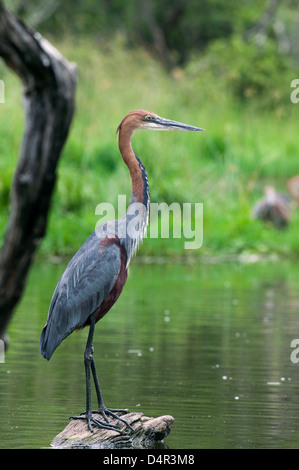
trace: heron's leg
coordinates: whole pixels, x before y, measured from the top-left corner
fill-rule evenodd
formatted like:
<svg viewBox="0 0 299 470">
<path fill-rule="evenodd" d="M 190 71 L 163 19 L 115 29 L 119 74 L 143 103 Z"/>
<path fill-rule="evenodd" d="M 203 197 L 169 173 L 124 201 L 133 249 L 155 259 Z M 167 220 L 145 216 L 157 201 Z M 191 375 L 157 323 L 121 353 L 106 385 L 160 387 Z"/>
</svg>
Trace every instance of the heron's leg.
<svg viewBox="0 0 299 470">
<path fill-rule="evenodd" d="M 97 373 L 94 358 L 92 358 L 91 364 L 91 368 L 93 376 L 95 388 L 96 391 L 99 408 L 104 407 L 104 404 L 100 388 L 97 376 Z"/>
<path fill-rule="evenodd" d="M 119 412 L 129 413 L 128 412 L 128 410 L 124 409 L 114 409 L 106 408 L 102 396 L 97 376 L 96 368 L 94 360 L 92 356 L 91 363 L 91 368 L 93 376 L 96 391 L 98 402 L 98 406 L 99 406 L 98 410 L 92 411 L 102 415 L 106 422 L 106 423 L 110 424 L 109 420 L 107 416 L 108 415 L 109 415 L 120 421 L 121 421 L 125 424 L 133 431 L 135 431 L 134 430 L 130 424 L 125 420 L 116 414 L 114 413 Z"/>
<path fill-rule="evenodd" d="M 90 431 L 93 432 L 92 428 L 92 424 L 93 424 L 99 427 L 114 430 L 118 430 L 115 426 L 110 424 L 109 421 L 104 422 L 94 418 L 92 415 L 91 406 L 91 376 L 90 372 L 91 368 L 91 364 L 94 364 L 93 355 L 93 335 L 94 333 L 95 319 L 92 315 L 91 320 L 90 327 L 84 355 L 84 359 L 86 380 L 86 412 L 82 414 L 86 416 L 72 416 L 73 419 L 86 419 L 89 427 Z"/>
<path fill-rule="evenodd" d="M 86 414 L 87 418 L 91 417 L 91 385 L 90 366 L 93 355 L 93 340 L 94 328 L 95 322 L 93 317 L 91 321 L 88 337 L 84 354 L 85 375 L 86 377 Z"/>
</svg>

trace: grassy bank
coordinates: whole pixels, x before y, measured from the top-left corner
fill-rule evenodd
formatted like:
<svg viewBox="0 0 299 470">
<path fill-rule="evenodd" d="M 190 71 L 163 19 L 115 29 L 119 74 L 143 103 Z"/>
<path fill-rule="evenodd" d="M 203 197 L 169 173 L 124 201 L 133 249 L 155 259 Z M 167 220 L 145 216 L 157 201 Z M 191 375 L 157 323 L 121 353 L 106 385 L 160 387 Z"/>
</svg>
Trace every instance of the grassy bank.
<svg viewBox="0 0 299 470">
<path fill-rule="evenodd" d="M 261 197 L 264 185 L 269 183 L 286 192 L 286 180 L 299 172 L 298 106 L 289 100 L 291 79 L 296 78 L 296 72 L 285 73 L 281 79 L 282 98 L 278 100 L 274 94 L 271 107 L 271 88 L 264 102 L 256 97 L 241 101 L 232 95 L 229 80 L 220 78 L 212 69 L 201 70 L 200 63 L 195 57 L 185 70 L 177 69 L 170 75 L 143 50 L 127 50 L 119 37 L 109 46 L 101 46 L 83 41 L 75 46 L 70 40 L 55 45 L 70 59 L 78 63 L 79 79 L 77 93 L 77 109 L 70 135 L 59 166 L 59 175 L 46 237 L 38 252 L 43 255 L 71 255 L 93 229 L 99 217 L 94 212 L 100 202 L 110 202 L 116 205 L 118 194 L 130 195 L 130 182 L 128 172 L 119 155 L 115 130 L 122 117 L 131 110 L 141 108 L 148 109 L 166 117 L 205 128 L 207 132 L 198 134 L 141 132 L 134 135 L 133 145 L 136 153 L 143 161 L 148 171 L 152 202 L 179 202 L 204 203 L 204 243 L 200 250 L 185 252 L 183 239 L 146 239 L 139 250 L 142 255 L 174 255 L 203 256 L 246 253 L 275 253 L 288 256 L 299 256 L 298 230 L 299 212 L 295 212 L 288 230 L 278 232 L 251 219 L 251 207 Z M 5 82 L 5 103 L 0 105 L 0 133 L 0 229 L 3 236 L 9 206 L 9 186 L 15 166 L 22 133 L 24 116 L 21 101 L 21 88 L 17 79 L 1 65 L 0 76 Z"/>
</svg>

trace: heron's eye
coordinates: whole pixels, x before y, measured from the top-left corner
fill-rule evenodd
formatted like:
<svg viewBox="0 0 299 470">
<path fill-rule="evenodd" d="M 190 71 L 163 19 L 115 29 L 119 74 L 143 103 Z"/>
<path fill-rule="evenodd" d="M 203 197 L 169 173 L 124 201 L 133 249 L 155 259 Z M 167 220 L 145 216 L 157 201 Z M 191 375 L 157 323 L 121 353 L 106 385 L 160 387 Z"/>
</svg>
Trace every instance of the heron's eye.
<svg viewBox="0 0 299 470">
<path fill-rule="evenodd" d="M 152 116 L 151 115 L 147 115 L 146 117 L 145 115 L 145 120 L 149 121 L 152 120 Z"/>
</svg>

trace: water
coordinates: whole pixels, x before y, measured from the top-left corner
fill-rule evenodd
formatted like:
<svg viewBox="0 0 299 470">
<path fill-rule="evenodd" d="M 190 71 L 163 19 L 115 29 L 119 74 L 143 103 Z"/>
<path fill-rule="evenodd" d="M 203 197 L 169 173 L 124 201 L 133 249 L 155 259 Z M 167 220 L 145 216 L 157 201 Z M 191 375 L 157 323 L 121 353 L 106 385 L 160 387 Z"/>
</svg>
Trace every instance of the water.
<svg viewBox="0 0 299 470">
<path fill-rule="evenodd" d="M 176 418 L 171 432 L 164 442 L 171 449 L 232 448 L 299 448 L 299 365 L 291 362 L 291 340 L 299 337 L 299 265 L 290 263 L 222 264 L 156 264 L 141 265 L 136 258 L 132 264 L 128 281 L 118 302 L 105 318 L 97 324 L 94 343 L 96 363 L 105 403 L 111 407 L 127 407 L 132 411 L 140 411 L 149 416 L 169 414 Z M 46 319 L 48 307 L 53 290 L 64 266 L 40 262 L 31 272 L 25 296 L 16 311 L 9 329 L 10 347 L 0 368 L 0 448 L 38 448 L 49 447 L 53 437 L 65 427 L 70 416 L 84 411 L 85 393 L 83 354 L 88 331 L 75 332 L 60 345 L 48 363 L 39 355 L 39 336 Z"/>
</svg>

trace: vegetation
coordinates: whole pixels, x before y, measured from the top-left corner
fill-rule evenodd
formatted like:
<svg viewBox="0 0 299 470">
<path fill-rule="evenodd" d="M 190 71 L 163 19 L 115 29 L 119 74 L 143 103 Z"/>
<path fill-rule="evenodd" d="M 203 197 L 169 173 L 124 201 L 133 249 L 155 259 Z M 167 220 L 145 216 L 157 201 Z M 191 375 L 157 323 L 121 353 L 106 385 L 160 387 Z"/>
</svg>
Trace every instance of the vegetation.
<svg viewBox="0 0 299 470">
<path fill-rule="evenodd" d="M 174 31 L 181 32 L 185 24 L 198 25 L 195 13 L 197 2 L 177 2 L 190 5 L 172 32 L 171 39 L 165 39 L 163 54 L 152 54 L 160 48 L 150 40 L 154 25 L 141 39 L 127 10 L 123 14 L 126 19 L 122 29 L 118 23 L 113 33 L 107 30 L 108 19 L 101 17 L 105 34 L 100 40 L 87 20 L 96 21 L 87 14 L 90 2 L 85 2 L 80 25 L 74 21 L 64 36 L 55 34 L 66 16 L 71 17 L 69 2 L 64 2 L 65 9 L 57 8 L 40 29 L 65 56 L 78 64 L 77 110 L 69 138 L 60 163 L 58 180 L 47 234 L 39 251 L 40 255 L 72 255 L 94 228 L 99 218 L 94 209 L 101 202 L 110 202 L 117 206 L 117 194 L 130 195 L 130 184 L 128 172 L 119 155 L 115 130 L 122 117 L 133 109 L 148 109 L 162 116 L 203 127 L 207 132 L 198 134 L 139 132 L 134 137 L 134 151 L 143 160 L 148 172 L 152 202 L 204 203 L 204 243 L 200 250 L 184 250 L 184 239 L 146 239 L 140 250 L 140 255 L 199 256 L 232 255 L 246 253 L 277 254 L 287 256 L 299 255 L 298 232 L 299 212 L 295 209 L 290 226 L 285 231 L 278 231 L 251 218 L 252 206 L 262 196 L 264 184 L 271 184 L 285 193 L 287 179 L 299 173 L 298 106 L 290 101 L 291 81 L 298 77 L 296 46 L 284 51 L 278 36 L 273 33 L 273 16 L 269 27 L 260 20 L 267 6 L 266 2 L 232 2 L 236 8 L 231 16 L 225 2 L 205 0 L 204 4 L 208 15 L 206 35 L 194 36 L 191 29 L 188 56 L 180 52 Z M 0 77 L 5 83 L 5 103 L 0 105 L 0 153 L 0 230 L 3 237 L 9 209 L 9 189 L 18 154 L 24 120 L 20 85 L 16 78 L 1 65 Z M 280 7 L 279 20 L 291 25 L 298 20 L 298 14 L 290 1 Z M 110 2 L 120 8 L 133 8 L 135 2 Z M 72 2 L 76 16 L 80 2 Z M 103 7 L 107 2 L 96 2 Z"/>
</svg>

